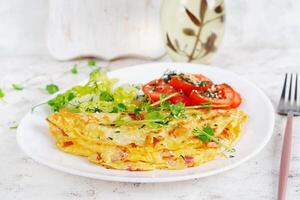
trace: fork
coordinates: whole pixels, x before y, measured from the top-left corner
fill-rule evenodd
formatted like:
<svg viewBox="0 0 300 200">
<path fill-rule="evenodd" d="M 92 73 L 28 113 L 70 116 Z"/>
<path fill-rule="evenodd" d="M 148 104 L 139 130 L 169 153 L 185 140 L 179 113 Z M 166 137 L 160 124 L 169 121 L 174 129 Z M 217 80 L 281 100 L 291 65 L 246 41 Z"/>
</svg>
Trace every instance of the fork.
<svg viewBox="0 0 300 200">
<path fill-rule="evenodd" d="M 292 141 L 292 135 L 293 117 L 300 115 L 300 110 L 298 92 L 298 74 L 287 74 L 286 72 L 285 76 L 284 83 L 281 95 L 277 109 L 278 114 L 287 116 L 287 120 L 286 124 L 282 150 L 280 166 L 280 171 L 278 187 L 278 200 L 285 200 L 289 169 L 289 165 L 291 149 Z"/>
</svg>

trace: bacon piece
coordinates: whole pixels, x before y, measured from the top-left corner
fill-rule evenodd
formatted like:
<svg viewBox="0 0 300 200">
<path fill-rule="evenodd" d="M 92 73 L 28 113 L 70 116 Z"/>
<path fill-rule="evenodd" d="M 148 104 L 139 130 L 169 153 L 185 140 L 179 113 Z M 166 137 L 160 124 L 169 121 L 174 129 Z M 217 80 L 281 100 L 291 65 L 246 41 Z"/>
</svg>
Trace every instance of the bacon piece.
<svg viewBox="0 0 300 200">
<path fill-rule="evenodd" d="M 155 148 L 155 145 L 159 142 L 161 141 L 157 138 L 155 137 L 153 137 L 153 145 Z"/>
<path fill-rule="evenodd" d="M 130 143 L 129 146 L 133 148 L 139 147 L 138 146 L 138 145 L 134 143 Z"/>
<path fill-rule="evenodd" d="M 190 156 L 184 156 L 184 159 L 187 165 L 189 166 L 193 164 L 194 162 L 194 157 Z"/>
<path fill-rule="evenodd" d="M 67 141 L 63 143 L 63 147 L 67 147 L 72 145 L 75 144 L 71 141 Z"/>
<path fill-rule="evenodd" d="M 97 153 L 96 158 L 97 160 L 101 160 L 101 158 L 102 158 L 100 153 Z"/>
<path fill-rule="evenodd" d="M 137 169 L 133 169 L 129 167 L 127 170 L 130 171 L 135 171 L 136 172 L 143 171 L 145 170 Z"/>
<path fill-rule="evenodd" d="M 140 115 L 138 115 L 134 113 L 128 113 L 129 117 L 134 120 L 143 120 L 144 118 L 144 116 L 139 114 Z"/>
<path fill-rule="evenodd" d="M 207 145 L 207 147 L 212 148 L 217 148 L 220 146 L 215 142 L 208 142 Z"/>
</svg>

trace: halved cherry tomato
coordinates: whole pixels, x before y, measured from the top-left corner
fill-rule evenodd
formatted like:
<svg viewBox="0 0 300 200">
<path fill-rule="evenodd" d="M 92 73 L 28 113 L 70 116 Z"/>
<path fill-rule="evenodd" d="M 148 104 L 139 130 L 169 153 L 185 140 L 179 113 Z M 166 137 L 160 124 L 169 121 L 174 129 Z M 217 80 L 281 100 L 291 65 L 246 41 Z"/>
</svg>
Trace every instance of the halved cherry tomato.
<svg viewBox="0 0 300 200">
<path fill-rule="evenodd" d="M 198 105 L 202 103 L 211 103 L 214 105 L 228 105 L 228 107 L 230 107 L 235 108 L 239 106 L 241 102 L 241 99 L 238 93 L 233 90 L 229 85 L 225 84 L 220 84 L 222 85 L 218 85 L 213 89 L 212 87 L 210 90 L 202 91 L 192 91 L 190 95 L 190 98 L 194 105 Z"/>
<path fill-rule="evenodd" d="M 180 75 L 172 76 L 171 80 L 170 81 L 170 85 L 174 87 L 177 91 L 182 91 L 184 94 L 189 95 L 194 90 L 202 91 L 207 90 L 210 86 L 211 88 L 212 84 L 211 80 L 204 76 L 199 74 L 184 74 Z"/>
<path fill-rule="evenodd" d="M 183 94 L 182 94 L 174 89 L 171 85 L 167 83 L 162 79 L 156 79 L 143 86 L 142 90 L 148 97 L 153 102 L 159 101 L 162 94 L 166 94 L 167 96 L 175 93 L 179 93 L 179 94 L 167 100 L 170 102 L 174 104 L 181 102 L 186 105 L 191 105 L 189 98 Z"/>
</svg>

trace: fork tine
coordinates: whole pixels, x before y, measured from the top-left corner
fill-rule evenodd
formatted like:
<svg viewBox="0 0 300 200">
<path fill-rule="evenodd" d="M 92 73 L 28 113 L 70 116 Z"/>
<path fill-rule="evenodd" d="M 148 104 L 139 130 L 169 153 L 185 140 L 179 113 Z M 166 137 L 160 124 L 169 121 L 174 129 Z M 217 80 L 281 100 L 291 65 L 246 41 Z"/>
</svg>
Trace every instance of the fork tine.
<svg viewBox="0 0 300 200">
<path fill-rule="evenodd" d="M 285 115 L 300 116 L 300 96 L 299 92 L 300 88 L 300 83 L 298 83 L 298 73 L 286 73 L 285 76 L 283 87 L 280 99 L 277 108 L 277 113 L 281 115 Z"/>
<path fill-rule="evenodd" d="M 288 76 L 286 72 L 285 77 L 284 83 L 281 95 L 281 98 L 279 99 L 284 100 L 285 99 L 286 89 L 287 80 L 287 76 Z"/>
<path fill-rule="evenodd" d="M 296 76 L 295 87 L 295 94 L 294 99 L 296 104 L 297 104 L 298 98 L 298 91 L 297 93 L 298 87 L 298 75 L 296 72 Z"/>
<path fill-rule="evenodd" d="M 288 101 L 291 102 L 292 88 L 293 78 L 293 74 L 290 74 L 290 81 L 289 88 Z"/>
</svg>

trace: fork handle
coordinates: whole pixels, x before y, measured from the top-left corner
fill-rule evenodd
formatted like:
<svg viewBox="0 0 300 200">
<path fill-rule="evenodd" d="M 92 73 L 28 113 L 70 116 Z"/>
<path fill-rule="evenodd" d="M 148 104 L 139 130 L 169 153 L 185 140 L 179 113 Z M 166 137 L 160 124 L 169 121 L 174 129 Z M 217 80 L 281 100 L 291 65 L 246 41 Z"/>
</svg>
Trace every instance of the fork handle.
<svg viewBox="0 0 300 200">
<path fill-rule="evenodd" d="M 281 160 L 280 167 L 280 171 L 278 189 L 278 200 L 285 200 L 286 198 L 286 191 L 288 178 L 289 168 L 290 157 L 292 140 L 292 135 L 293 117 L 293 113 L 289 112 L 287 118 L 283 143 L 282 150 Z"/>
</svg>

